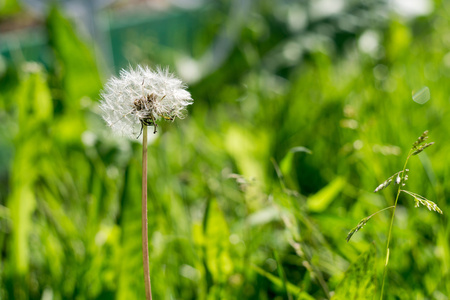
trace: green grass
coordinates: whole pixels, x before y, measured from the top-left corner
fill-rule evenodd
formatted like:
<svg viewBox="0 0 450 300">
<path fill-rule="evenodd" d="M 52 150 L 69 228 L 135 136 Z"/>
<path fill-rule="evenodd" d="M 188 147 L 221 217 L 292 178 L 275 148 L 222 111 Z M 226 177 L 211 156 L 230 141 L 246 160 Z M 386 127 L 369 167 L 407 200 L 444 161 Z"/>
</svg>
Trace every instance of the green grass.
<svg viewBox="0 0 450 300">
<path fill-rule="evenodd" d="M 277 47 L 292 38 L 265 3 L 258 6 L 249 18 L 253 27 L 244 29 L 229 57 L 219 69 L 188 87 L 195 101 L 185 121 L 160 124 L 159 134 L 149 147 L 149 233 L 152 291 L 155 299 L 290 299 L 369 299 L 380 290 L 383 269 L 389 213 L 379 213 L 347 244 L 346 234 L 363 217 L 394 203 L 395 193 L 390 188 L 373 195 L 373 190 L 390 174 L 397 172 L 398 164 L 418 133 L 429 129 L 430 139 L 437 143 L 408 164 L 413 175 L 407 182 L 416 192 L 432 200 L 445 212 L 442 216 L 424 209 L 414 209 L 414 202 L 406 195 L 400 195 L 392 232 L 391 251 L 385 289 L 385 299 L 445 299 L 450 293 L 450 224 L 448 220 L 449 167 L 449 88 L 448 44 L 444 38 L 449 30 L 445 10 L 436 3 L 435 14 L 408 22 L 391 18 L 378 26 L 384 55 L 376 58 L 357 50 L 357 38 L 365 28 L 355 31 L 341 50 L 338 36 L 330 45 L 309 50 L 301 60 L 290 64 L 275 60 L 282 55 Z M 56 11 L 51 11 L 47 23 L 53 54 L 52 67 L 44 68 L 28 63 L 26 69 L 16 60 L 0 77 L 0 177 L 0 244 L 1 250 L 0 299 L 142 299 L 144 294 L 140 228 L 140 143 L 113 136 L 98 114 L 100 76 L 91 51 L 76 35 L 68 22 Z M 422 105 L 413 101 L 412 92 L 429 87 L 431 99 Z M 175 63 L 167 54 L 157 54 L 146 59 L 155 64 Z M 199 36 L 195 47 L 202 50 L 206 37 Z"/>
</svg>

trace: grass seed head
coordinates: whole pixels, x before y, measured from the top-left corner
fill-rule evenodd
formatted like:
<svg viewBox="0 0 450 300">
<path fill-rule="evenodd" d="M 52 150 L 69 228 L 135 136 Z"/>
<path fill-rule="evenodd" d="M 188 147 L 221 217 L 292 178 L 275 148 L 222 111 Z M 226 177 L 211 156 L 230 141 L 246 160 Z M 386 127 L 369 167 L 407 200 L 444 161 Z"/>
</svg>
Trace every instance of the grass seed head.
<svg viewBox="0 0 450 300">
<path fill-rule="evenodd" d="M 413 144 L 413 149 L 417 147 L 421 144 L 426 140 L 428 139 L 428 130 L 426 130 Z"/>
<path fill-rule="evenodd" d="M 415 202 L 415 207 L 419 207 L 420 205 L 421 204 L 427 207 L 430 211 L 432 210 L 439 213 L 439 214 L 443 214 L 442 210 L 437 206 L 434 202 L 427 199 L 422 199 L 417 197 L 414 198 Z"/>
<path fill-rule="evenodd" d="M 357 226 L 350 231 L 347 236 L 346 241 L 349 242 L 353 235 L 362 228 L 366 225 L 366 223 L 370 220 L 371 216 L 363 219 L 359 222 Z"/>
<path fill-rule="evenodd" d="M 390 178 L 388 179 L 379 185 L 374 191 L 374 193 L 375 193 L 386 188 L 388 186 L 389 186 L 392 181 L 392 178 Z"/>
<path fill-rule="evenodd" d="M 390 184 L 393 180 L 394 177 L 396 177 L 394 184 L 400 184 L 401 180 L 402 182 L 402 178 L 401 174 L 403 174 L 403 171 L 400 171 L 391 176 L 377 187 L 374 191 L 374 193 L 375 193 L 386 188 L 386 187 L 390 185 Z M 408 176 L 406 175 L 409 171 L 409 169 L 405 169 L 405 174 L 403 177 L 403 178 L 405 182 L 408 178 Z"/>
<path fill-rule="evenodd" d="M 412 155 L 416 155 L 420 153 L 424 150 L 430 146 L 434 144 L 434 142 L 430 142 L 432 143 L 427 143 L 421 146 L 417 147 L 415 151 L 414 151 Z"/>
</svg>

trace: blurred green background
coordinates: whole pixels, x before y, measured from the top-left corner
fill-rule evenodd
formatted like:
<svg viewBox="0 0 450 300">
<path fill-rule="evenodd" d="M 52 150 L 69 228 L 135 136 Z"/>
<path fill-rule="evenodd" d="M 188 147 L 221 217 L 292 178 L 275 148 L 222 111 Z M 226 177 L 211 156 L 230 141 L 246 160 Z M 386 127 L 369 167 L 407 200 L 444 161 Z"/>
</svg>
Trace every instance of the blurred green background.
<svg viewBox="0 0 450 300">
<path fill-rule="evenodd" d="M 437 0 L 393 1 L 354 1 L 334 0 L 302 1 L 241 0 L 131 1 L 61 1 L 52 6 L 45 1 L 2 0 L 0 10 L 0 299 L 144 299 L 141 247 L 140 192 L 141 143 L 114 136 L 99 115 L 98 101 L 103 82 L 123 68 L 136 65 L 167 66 L 187 83 L 195 101 L 186 119 L 162 124 L 149 147 L 149 231 L 152 286 L 154 299 L 371 299 L 379 294 L 390 211 L 378 214 L 347 244 L 346 233 L 365 217 L 393 203 L 396 189 L 390 187 L 375 195 L 372 190 L 392 174 L 400 170 L 413 141 L 427 128 L 435 145 L 410 160 L 408 188 L 437 203 L 445 215 L 414 207 L 413 199 L 401 195 L 394 225 L 385 299 L 450 299 L 450 225 L 448 217 L 450 130 L 450 2 Z M 412 95 L 424 87 L 429 87 L 431 99 L 424 103 L 414 102 Z"/>
</svg>

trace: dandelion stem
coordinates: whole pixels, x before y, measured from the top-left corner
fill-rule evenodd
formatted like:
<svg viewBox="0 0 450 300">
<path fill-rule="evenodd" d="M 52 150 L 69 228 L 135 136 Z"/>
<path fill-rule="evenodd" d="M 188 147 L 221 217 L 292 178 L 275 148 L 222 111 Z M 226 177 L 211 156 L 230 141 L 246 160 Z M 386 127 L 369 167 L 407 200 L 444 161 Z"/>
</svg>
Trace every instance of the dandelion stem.
<svg viewBox="0 0 450 300">
<path fill-rule="evenodd" d="M 142 250 L 143 256 L 144 278 L 145 282 L 146 300 L 152 300 L 151 285 L 149 267 L 148 237 L 148 230 L 147 207 L 147 135 L 147 126 L 143 126 L 143 140 L 142 163 Z"/>
<path fill-rule="evenodd" d="M 397 204 L 401 190 L 402 184 L 404 180 L 405 172 L 408 161 L 412 154 L 412 148 L 409 152 L 402 171 L 401 179 L 398 185 L 398 189 L 394 205 L 390 224 L 389 228 L 387 241 L 386 246 L 386 257 L 384 269 L 383 274 L 383 278 L 382 282 L 380 300 L 384 299 L 383 298 L 383 295 L 387 270 L 387 267 L 389 259 L 390 252 L 389 248 L 391 236 L 394 220 Z"/>
</svg>

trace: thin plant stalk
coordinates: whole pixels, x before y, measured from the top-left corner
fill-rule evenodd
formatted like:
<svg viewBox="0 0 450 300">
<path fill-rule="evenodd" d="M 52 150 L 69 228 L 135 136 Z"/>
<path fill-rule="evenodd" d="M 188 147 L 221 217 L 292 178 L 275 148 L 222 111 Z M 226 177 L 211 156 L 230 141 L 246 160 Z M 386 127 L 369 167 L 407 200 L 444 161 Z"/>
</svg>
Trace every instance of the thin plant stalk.
<svg viewBox="0 0 450 300">
<path fill-rule="evenodd" d="M 148 176 L 147 167 L 147 138 L 148 134 L 147 126 L 143 125 L 143 140 L 142 163 L 142 246 L 143 260 L 144 274 L 146 297 L 147 300 L 152 300 L 151 285 L 149 266 L 148 236 L 147 198 L 147 180 Z"/>
<path fill-rule="evenodd" d="M 402 175 L 400 182 L 398 185 L 398 189 L 394 205 L 390 224 L 389 228 L 387 241 L 386 246 L 386 257 L 384 269 L 383 274 L 383 278 L 382 282 L 380 300 L 384 299 L 383 298 L 383 295 L 387 270 L 387 267 L 389 259 L 390 252 L 389 248 L 392 230 L 394 221 L 395 213 L 399 196 L 401 192 L 402 186 L 404 180 L 405 172 L 408 161 L 412 154 L 412 148 L 409 152 L 403 168 Z"/>
<path fill-rule="evenodd" d="M 393 180 L 396 175 L 395 182 L 398 186 L 397 194 L 395 198 L 394 205 L 388 208 L 393 208 L 386 244 L 386 255 L 381 288 L 380 299 L 382 300 L 384 295 L 384 289 L 386 278 L 387 270 L 390 254 L 390 243 L 397 204 L 399 199 L 400 193 L 403 192 L 413 197 L 415 202 L 415 207 L 419 207 L 421 205 L 440 214 L 443 214 L 442 210 L 433 202 L 418 194 L 402 189 L 405 184 L 405 182 L 408 178 L 407 172 L 410 171 L 406 167 L 410 157 L 418 154 L 427 148 L 434 144 L 434 142 L 426 143 L 425 142 L 428 138 L 428 129 L 412 144 L 412 147 L 409 152 L 405 161 L 404 166 L 402 171 L 398 172 L 391 176 L 377 187 L 374 191 L 375 193 L 386 188 Z M 378 213 L 387 209 L 387 208 L 379 211 L 361 220 L 356 227 L 349 232 L 346 239 L 349 241 L 353 235 L 365 225 L 371 217 Z"/>
</svg>

